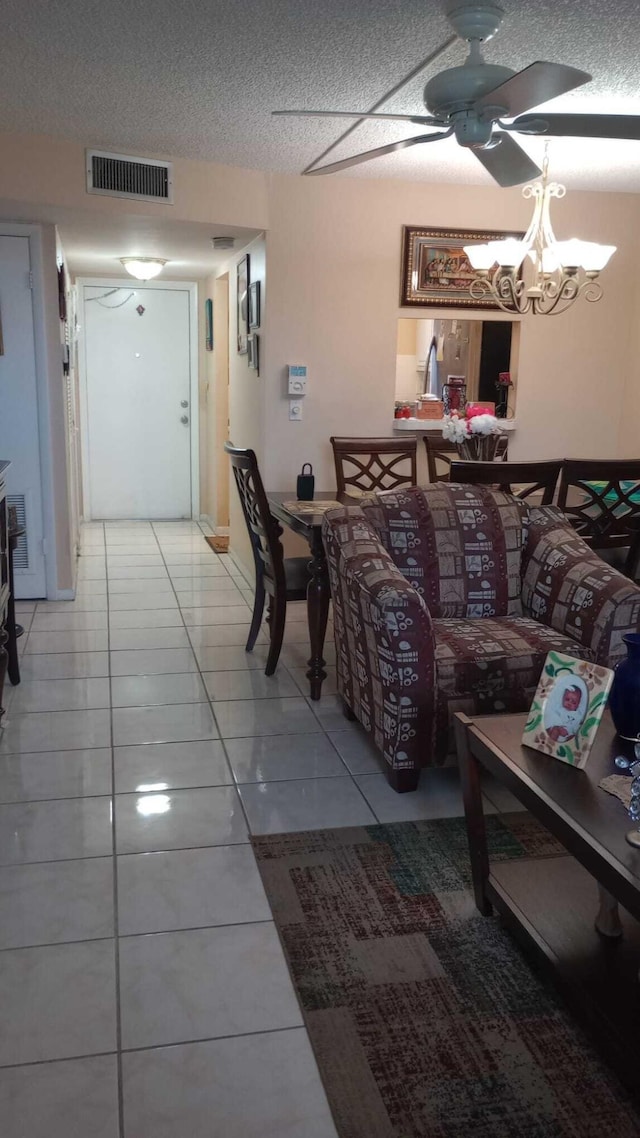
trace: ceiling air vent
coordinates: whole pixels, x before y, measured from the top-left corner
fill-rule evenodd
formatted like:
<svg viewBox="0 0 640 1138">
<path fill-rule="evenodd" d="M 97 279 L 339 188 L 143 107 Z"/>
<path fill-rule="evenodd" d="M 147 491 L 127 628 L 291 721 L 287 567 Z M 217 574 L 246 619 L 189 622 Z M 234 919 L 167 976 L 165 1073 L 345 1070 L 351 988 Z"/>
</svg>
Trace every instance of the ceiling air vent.
<svg viewBox="0 0 640 1138">
<path fill-rule="evenodd" d="M 173 202 L 172 163 L 150 159 L 134 158 L 129 156 L 88 149 L 86 166 L 87 174 L 87 192 L 97 194 L 151 201 Z"/>
</svg>

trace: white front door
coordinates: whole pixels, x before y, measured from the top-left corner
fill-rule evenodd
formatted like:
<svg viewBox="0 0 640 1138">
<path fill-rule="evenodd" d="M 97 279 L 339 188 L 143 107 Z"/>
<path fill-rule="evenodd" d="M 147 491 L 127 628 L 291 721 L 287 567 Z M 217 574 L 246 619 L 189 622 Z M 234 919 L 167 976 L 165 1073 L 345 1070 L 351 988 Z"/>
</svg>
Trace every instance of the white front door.
<svg viewBox="0 0 640 1138">
<path fill-rule="evenodd" d="M 131 286 L 83 286 L 84 373 L 86 380 L 86 427 L 85 454 L 88 466 L 88 499 L 86 513 L 93 519 L 179 518 L 192 516 L 191 469 L 190 292 L 182 288 L 146 287 L 133 281 Z"/>
<path fill-rule="evenodd" d="M 11 466 L 7 473 L 8 504 L 16 507 L 19 520 L 26 528 L 26 537 L 20 540 L 14 555 L 15 594 L 17 598 L 46 597 L 46 582 L 43 546 L 43 519 L 33 306 L 32 301 L 29 237 L 1 235 L 0 243 L 0 458 L 10 460 Z"/>
</svg>

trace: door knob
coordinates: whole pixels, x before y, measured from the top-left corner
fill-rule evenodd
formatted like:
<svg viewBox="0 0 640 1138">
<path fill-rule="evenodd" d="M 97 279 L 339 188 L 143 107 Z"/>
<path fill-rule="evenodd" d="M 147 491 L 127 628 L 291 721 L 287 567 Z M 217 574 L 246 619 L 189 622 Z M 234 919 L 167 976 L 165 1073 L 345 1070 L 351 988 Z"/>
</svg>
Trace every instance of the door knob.
<svg viewBox="0 0 640 1138">
<path fill-rule="evenodd" d="M 187 408 L 188 406 L 188 401 L 186 400 L 182 400 L 180 404 L 181 407 L 183 408 Z"/>
<path fill-rule="evenodd" d="M 189 420 L 187 415 L 182 415 L 180 419 L 181 423 L 183 424 L 187 424 Z"/>
</svg>

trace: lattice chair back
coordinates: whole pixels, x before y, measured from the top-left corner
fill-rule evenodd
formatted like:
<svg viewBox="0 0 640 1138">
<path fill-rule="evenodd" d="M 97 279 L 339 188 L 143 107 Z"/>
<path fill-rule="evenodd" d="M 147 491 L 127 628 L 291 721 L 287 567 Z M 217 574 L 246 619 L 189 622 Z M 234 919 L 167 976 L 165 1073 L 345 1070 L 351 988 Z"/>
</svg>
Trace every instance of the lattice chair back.
<svg viewBox="0 0 640 1138">
<path fill-rule="evenodd" d="M 333 451 L 338 495 L 344 493 L 359 495 L 417 484 L 417 441 L 414 437 L 401 440 L 394 438 L 345 438 L 331 437 Z"/>
<path fill-rule="evenodd" d="M 557 460 L 534 462 L 500 462 L 465 460 L 456 460 L 451 463 L 450 482 L 455 483 L 481 484 L 494 486 L 521 499 L 535 497 L 534 505 L 549 505 L 553 502 L 556 486 L 562 465 L 562 460 Z"/>
<path fill-rule="evenodd" d="M 265 578 L 265 583 L 272 582 L 274 586 L 286 589 L 282 548 L 279 537 L 281 531 L 278 523 L 271 515 L 259 470 L 256 456 L 254 450 L 237 448 L 227 441 L 224 449 L 230 456 L 232 468 L 252 546 L 257 576 Z"/>
<path fill-rule="evenodd" d="M 593 549 L 630 548 L 624 572 L 634 578 L 638 575 L 640 559 L 640 460 L 576 460 L 566 459 L 563 466 L 558 495 L 558 504 L 577 532 Z"/>
</svg>

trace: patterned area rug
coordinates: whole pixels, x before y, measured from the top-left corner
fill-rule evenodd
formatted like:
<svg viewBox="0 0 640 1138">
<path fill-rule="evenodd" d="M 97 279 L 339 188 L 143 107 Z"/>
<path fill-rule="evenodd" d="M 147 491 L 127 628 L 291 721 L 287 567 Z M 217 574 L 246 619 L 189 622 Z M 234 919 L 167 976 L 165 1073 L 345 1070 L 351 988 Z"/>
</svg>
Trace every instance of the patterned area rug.
<svg viewBox="0 0 640 1138">
<path fill-rule="evenodd" d="M 639 1138 L 640 1116 L 613 1074 L 604 1067 L 555 994 L 533 970 L 498 920 L 481 917 L 473 903 L 464 819 L 440 820 L 254 838 L 254 845 L 340 1138 L 603 1138 Z M 492 859 L 548 857 L 564 852 L 528 814 L 487 817 Z"/>
</svg>

